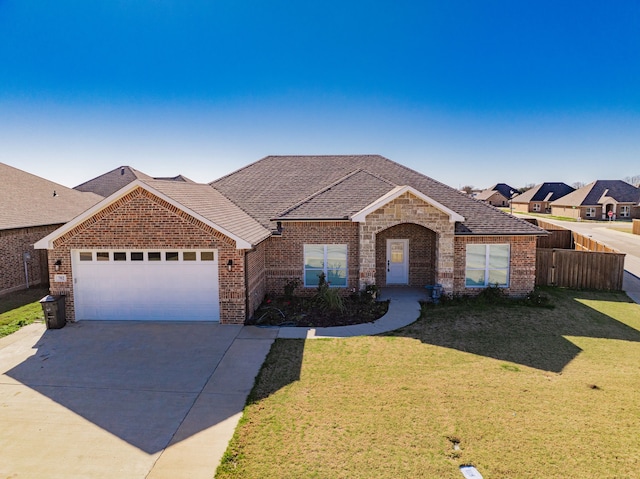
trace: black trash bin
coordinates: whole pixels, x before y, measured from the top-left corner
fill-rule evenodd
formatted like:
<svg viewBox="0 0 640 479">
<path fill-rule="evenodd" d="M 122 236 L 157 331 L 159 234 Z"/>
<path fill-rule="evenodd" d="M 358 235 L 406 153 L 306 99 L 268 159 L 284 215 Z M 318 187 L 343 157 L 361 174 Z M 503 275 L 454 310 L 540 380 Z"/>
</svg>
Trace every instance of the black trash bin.
<svg viewBox="0 0 640 479">
<path fill-rule="evenodd" d="M 65 296 L 63 295 L 48 295 L 40 300 L 43 310 L 46 327 L 48 329 L 59 329 L 64 327 L 66 323 Z"/>
</svg>

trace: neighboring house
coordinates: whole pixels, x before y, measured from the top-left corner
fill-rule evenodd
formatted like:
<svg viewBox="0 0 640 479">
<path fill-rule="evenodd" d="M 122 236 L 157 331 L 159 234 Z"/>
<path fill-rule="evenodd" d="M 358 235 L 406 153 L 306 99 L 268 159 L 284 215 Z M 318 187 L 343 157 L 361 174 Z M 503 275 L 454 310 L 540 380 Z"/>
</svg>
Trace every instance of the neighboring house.
<svg viewBox="0 0 640 479">
<path fill-rule="evenodd" d="M 597 180 L 551 203 L 551 211 L 553 215 L 584 219 L 609 219 L 611 211 L 611 219 L 623 219 L 640 218 L 640 189 L 633 186 L 621 180 Z"/>
<path fill-rule="evenodd" d="M 551 213 L 550 203 L 576 190 L 572 187 L 562 182 L 546 182 L 535 186 L 514 198 L 511 200 L 513 211 L 525 213 L 533 212 L 542 213 Z"/>
<path fill-rule="evenodd" d="M 499 183 L 475 195 L 475 198 L 490 205 L 498 207 L 505 207 L 509 206 L 509 200 L 519 193 L 517 190 L 504 183 Z"/>
<path fill-rule="evenodd" d="M 92 192 L 105 197 L 109 196 L 128 184 L 138 179 L 143 180 L 150 180 L 155 179 L 162 180 L 179 181 L 193 183 L 193 181 L 181 175 L 167 178 L 154 178 L 144 173 L 127 166 L 122 166 L 74 187 L 75 190 L 86 192 Z"/>
<path fill-rule="evenodd" d="M 98 202 L 102 197 L 92 193 L 82 193 L 2 163 L 0 163 L 0 245 L 0 255 L 2 262 L 0 269 L 0 295 L 49 281 L 46 251 L 36 251 L 33 247 L 34 243 Z"/>
<path fill-rule="evenodd" d="M 67 318 L 78 319 L 116 319 L 219 320 L 223 323 L 243 323 L 257 308 L 266 294 L 281 294 L 287 281 L 300 280 L 300 294 L 313 294 L 323 273 L 332 287 L 340 288 L 347 294 L 373 283 L 379 286 L 422 286 L 439 283 L 447 293 L 475 294 L 488 285 L 499 284 L 509 295 L 522 296 L 534 289 L 536 237 L 546 232 L 522 220 L 507 215 L 454 189 L 381 156 L 269 156 L 209 184 L 136 179 L 37 243 L 37 247 L 49 250 L 49 267 L 58 263 L 57 280 L 51 282 L 52 293 L 67 294 Z"/>
</svg>

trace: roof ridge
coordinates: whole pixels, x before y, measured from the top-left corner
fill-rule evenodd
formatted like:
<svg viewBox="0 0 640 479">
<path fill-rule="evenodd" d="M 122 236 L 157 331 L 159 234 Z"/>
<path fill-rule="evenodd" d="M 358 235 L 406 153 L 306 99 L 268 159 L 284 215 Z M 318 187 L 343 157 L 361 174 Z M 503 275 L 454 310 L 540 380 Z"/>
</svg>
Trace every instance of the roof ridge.
<svg viewBox="0 0 640 479">
<path fill-rule="evenodd" d="M 357 168 L 354 170 L 330 184 L 311 194 L 277 214 L 275 217 L 280 217 L 290 212 L 305 203 L 345 181 L 359 172 L 366 171 L 361 168 Z"/>
</svg>

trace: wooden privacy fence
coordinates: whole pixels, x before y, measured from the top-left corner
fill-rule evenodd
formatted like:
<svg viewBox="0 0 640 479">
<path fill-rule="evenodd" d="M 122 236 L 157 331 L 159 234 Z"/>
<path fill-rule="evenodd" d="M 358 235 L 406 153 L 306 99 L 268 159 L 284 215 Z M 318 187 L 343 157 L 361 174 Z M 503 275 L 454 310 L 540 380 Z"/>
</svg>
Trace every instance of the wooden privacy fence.
<svg viewBox="0 0 640 479">
<path fill-rule="evenodd" d="M 562 287 L 608 290 L 621 290 L 623 278 L 625 253 L 594 252 L 559 249 L 537 249 L 536 266 L 536 285 L 550 285 Z"/>
<path fill-rule="evenodd" d="M 584 236 L 580 234 L 573 232 L 573 236 L 574 248 L 579 251 L 601 252 L 614 253 L 619 253 L 619 251 L 613 248 L 607 246 L 589 237 Z"/>
<path fill-rule="evenodd" d="M 632 230 L 633 234 L 640 235 L 640 219 L 634 219 L 633 221 L 633 225 Z"/>
</svg>

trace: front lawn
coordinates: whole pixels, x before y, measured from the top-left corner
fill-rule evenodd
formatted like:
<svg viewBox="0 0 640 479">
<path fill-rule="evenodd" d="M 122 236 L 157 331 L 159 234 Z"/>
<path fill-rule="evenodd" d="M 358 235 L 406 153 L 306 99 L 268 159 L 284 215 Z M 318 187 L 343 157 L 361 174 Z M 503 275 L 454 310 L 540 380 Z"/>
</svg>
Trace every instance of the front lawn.
<svg viewBox="0 0 640 479">
<path fill-rule="evenodd" d="M 461 478 L 460 465 L 473 464 L 485 478 L 640 478 L 640 307 L 621 293 L 547 290 L 555 309 L 544 309 L 525 306 L 491 306 L 461 302 L 424 309 L 424 318 L 401 330 L 377 337 L 311 340 L 276 340 L 257 380 L 241 422 L 217 472 L 217 478 Z"/>
<path fill-rule="evenodd" d="M 44 287 L 34 287 L 19 291 L 0 297 L 0 337 L 6 336 L 14 332 L 24 326 L 44 317 L 39 300 L 48 294 L 48 288 Z"/>
</svg>

